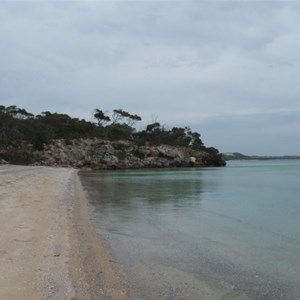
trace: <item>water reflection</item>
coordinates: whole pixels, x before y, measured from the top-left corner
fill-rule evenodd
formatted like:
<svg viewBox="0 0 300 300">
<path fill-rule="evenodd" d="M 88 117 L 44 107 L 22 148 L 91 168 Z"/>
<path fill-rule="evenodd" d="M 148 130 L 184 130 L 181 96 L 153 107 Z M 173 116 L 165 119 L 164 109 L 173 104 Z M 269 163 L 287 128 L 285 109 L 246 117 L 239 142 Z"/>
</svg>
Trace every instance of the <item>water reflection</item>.
<svg viewBox="0 0 300 300">
<path fill-rule="evenodd" d="M 192 205 L 196 205 L 200 203 L 203 187 L 202 172 L 196 169 L 194 172 L 182 170 L 176 172 L 164 170 L 158 171 L 120 171 L 108 172 L 86 173 L 81 174 L 82 180 L 90 196 L 91 202 L 103 210 L 112 206 L 122 209 L 137 209 L 140 205 L 155 207 L 164 206 L 181 207 L 181 201 L 187 202 Z"/>
</svg>

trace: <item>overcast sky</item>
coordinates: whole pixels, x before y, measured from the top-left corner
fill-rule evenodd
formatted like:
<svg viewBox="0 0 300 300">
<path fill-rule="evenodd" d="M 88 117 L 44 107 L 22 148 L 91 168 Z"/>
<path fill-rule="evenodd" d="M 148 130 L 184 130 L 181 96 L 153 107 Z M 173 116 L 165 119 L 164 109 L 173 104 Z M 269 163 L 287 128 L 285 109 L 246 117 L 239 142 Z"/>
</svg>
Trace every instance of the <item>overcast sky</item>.
<svg viewBox="0 0 300 300">
<path fill-rule="evenodd" d="M 113 109 L 120 108 L 143 117 L 143 125 L 156 121 L 169 126 L 189 126 L 195 131 L 199 131 L 205 144 L 217 147 L 221 152 L 236 151 L 246 154 L 273 155 L 300 154 L 300 2 L 296 1 L 89 1 L 11 1 L 0 1 L 0 104 L 7 106 L 14 104 L 36 114 L 46 111 L 67 113 L 72 116 L 90 120 L 93 109 L 98 108 L 110 114 Z"/>
</svg>

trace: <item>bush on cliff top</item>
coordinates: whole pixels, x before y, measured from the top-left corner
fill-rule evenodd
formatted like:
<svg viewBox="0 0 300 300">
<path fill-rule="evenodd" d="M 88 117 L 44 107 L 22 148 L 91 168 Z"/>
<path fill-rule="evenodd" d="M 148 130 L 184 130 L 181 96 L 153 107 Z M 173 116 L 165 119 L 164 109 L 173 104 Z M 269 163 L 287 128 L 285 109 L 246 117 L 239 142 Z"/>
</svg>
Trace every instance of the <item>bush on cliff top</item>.
<svg viewBox="0 0 300 300">
<path fill-rule="evenodd" d="M 137 131 L 134 126 L 136 122 L 141 121 L 141 117 L 135 114 L 129 113 L 121 109 L 114 109 L 112 117 L 107 116 L 101 109 L 94 109 L 94 116 L 95 122 L 89 122 L 83 119 L 73 118 L 66 114 L 54 113 L 47 111 L 35 116 L 23 109 L 13 105 L 8 107 L 0 106 L 0 148 L 6 148 L 10 146 L 20 149 L 21 141 L 25 141 L 32 144 L 36 150 L 42 150 L 44 145 L 49 143 L 51 139 L 64 139 L 68 140 L 72 139 L 97 137 L 109 140 L 129 140 L 134 142 L 139 145 L 156 145 L 165 144 L 175 146 L 190 147 L 196 150 L 207 152 L 211 154 L 218 155 L 218 150 L 214 148 L 206 148 L 203 143 L 198 132 L 192 132 L 189 127 L 174 127 L 170 130 L 156 122 L 148 125 L 144 130 Z"/>
</svg>

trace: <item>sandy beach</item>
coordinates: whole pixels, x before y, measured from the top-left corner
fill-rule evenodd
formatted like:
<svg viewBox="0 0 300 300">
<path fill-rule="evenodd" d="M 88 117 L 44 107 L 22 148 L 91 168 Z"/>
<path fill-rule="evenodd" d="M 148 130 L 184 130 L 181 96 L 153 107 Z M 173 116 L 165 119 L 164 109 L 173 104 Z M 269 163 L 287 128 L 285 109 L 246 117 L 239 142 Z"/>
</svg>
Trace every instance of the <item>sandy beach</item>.
<svg viewBox="0 0 300 300">
<path fill-rule="evenodd" d="M 128 299 L 120 278 L 110 262 L 110 258 L 101 241 L 96 235 L 90 223 L 85 195 L 77 175 L 77 171 L 73 169 L 40 167 L 0 166 L 0 299 L 91 299 Z"/>
</svg>

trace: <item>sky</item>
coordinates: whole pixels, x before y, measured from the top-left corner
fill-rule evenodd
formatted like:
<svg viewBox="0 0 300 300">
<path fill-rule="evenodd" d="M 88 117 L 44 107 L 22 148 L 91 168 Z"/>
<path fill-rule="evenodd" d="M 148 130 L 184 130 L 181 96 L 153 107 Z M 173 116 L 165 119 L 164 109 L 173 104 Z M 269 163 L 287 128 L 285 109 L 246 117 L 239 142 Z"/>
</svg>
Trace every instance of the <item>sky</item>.
<svg viewBox="0 0 300 300">
<path fill-rule="evenodd" d="M 250 155 L 300 155 L 300 1 L 228 1 L 224 0 L 216 1 L 142 1 L 17 1 L 0 1 L 0 104 L 7 106 L 14 104 L 35 114 L 45 111 L 64 113 L 90 121 L 95 107 L 111 115 L 113 109 L 121 109 L 141 116 L 143 120 L 136 128 L 141 129 L 147 124 L 157 121 L 169 127 L 178 126 L 188 126 L 199 132 L 205 145 L 216 147 L 222 152 L 239 152 Z"/>
</svg>

